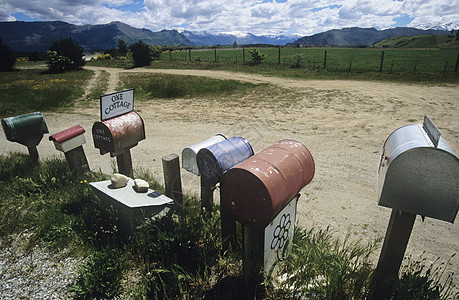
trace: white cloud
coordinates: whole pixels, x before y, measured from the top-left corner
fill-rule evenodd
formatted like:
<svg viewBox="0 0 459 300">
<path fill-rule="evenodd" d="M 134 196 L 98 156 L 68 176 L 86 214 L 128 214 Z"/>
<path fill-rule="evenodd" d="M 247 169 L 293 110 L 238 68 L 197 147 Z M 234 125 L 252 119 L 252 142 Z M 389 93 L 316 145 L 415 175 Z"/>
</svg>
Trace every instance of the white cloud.
<svg viewBox="0 0 459 300">
<path fill-rule="evenodd" d="M 395 19 L 403 15 L 409 16 L 412 20 L 409 25 L 419 27 L 436 26 L 459 22 L 459 8 L 453 0 L 409 0 L 405 1 L 387 0 L 372 1 L 368 0 L 341 0 L 337 1 L 325 0 L 289 0 L 284 3 L 274 1 L 252 0 L 180 0 L 176 1 L 164 0 L 91 0 L 75 1 L 71 0 L 3 0 L 0 6 L 0 21 L 13 21 L 15 13 L 22 13 L 33 19 L 48 20 L 60 20 L 76 24 L 101 24 L 117 21 L 125 22 L 131 26 L 155 30 L 179 28 L 212 32 L 250 32 L 256 34 L 273 34 L 284 32 L 308 35 L 336 28 L 350 27 L 354 26 L 384 28 L 395 25 Z M 126 11 L 134 6 L 137 11 Z"/>
</svg>

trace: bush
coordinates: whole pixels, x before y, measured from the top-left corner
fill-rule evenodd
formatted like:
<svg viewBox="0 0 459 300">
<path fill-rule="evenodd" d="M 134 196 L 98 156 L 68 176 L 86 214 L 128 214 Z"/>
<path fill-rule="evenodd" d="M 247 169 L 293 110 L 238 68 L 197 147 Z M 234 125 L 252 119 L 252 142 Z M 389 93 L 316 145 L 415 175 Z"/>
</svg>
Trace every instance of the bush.
<svg viewBox="0 0 459 300">
<path fill-rule="evenodd" d="M 48 52 L 48 64 L 49 72 L 54 73 L 60 73 L 73 70 L 78 70 L 82 68 L 85 64 L 84 57 L 84 49 L 75 42 L 74 43 L 70 36 L 69 38 L 62 38 L 53 42 Z"/>
<path fill-rule="evenodd" d="M 149 45 L 140 40 L 139 41 L 131 45 L 129 48 L 132 53 L 133 58 L 135 67 L 148 66 L 152 60 L 151 49 Z"/>
<path fill-rule="evenodd" d="M 251 54 L 251 65 L 259 65 L 262 61 L 262 60 L 266 58 L 266 55 L 260 52 L 259 51 L 259 50 L 255 48 L 255 49 L 247 51 Z"/>
<path fill-rule="evenodd" d="M 14 55 L 7 45 L 3 44 L 3 42 L 1 38 L 0 39 L 0 72 L 9 72 L 13 70 L 16 59 Z"/>
</svg>

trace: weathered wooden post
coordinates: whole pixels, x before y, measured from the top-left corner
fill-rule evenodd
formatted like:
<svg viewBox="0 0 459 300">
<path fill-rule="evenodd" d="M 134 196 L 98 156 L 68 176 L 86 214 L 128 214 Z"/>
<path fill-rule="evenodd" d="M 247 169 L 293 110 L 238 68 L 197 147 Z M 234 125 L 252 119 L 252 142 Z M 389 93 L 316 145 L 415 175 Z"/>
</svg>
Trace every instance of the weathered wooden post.
<svg viewBox="0 0 459 300">
<path fill-rule="evenodd" d="M 232 137 L 227 140 L 202 148 L 197 155 L 197 162 L 199 170 L 201 174 L 202 180 L 204 180 L 207 187 L 215 187 L 222 179 L 224 173 L 232 167 L 243 161 L 254 154 L 252 147 L 246 140 L 240 137 Z M 236 226 L 234 218 L 220 205 L 221 211 L 221 222 L 222 232 L 223 250 L 227 250 L 231 242 L 234 238 Z M 220 185 L 222 191 L 224 188 L 222 182 Z"/>
<path fill-rule="evenodd" d="M 417 214 L 453 223 L 459 207 L 459 159 L 441 136 L 440 132 L 430 119 L 426 115 L 422 124 L 407 125 L 396 130 L 387 138 L 383 148 L 379 170 L 379 205 L 392 208 L 392 212 L 379 260 L 370 288 L 369 299 L 390 299 L 393 292 L 393 286 L 398 278 L 399 269 L 404 255 L 415 220 Z"/>
<path fill-rule="evenodd" d="M 315 171 L 314 161 L 308 149 L 301 143 L 291 140 L 282 140 L 245 160 L 227 171 L 223 177 L 221 205 L 238 221 L 243 224 L 243 256 L 243 267 L 244 279 L 248 295 L 246 299 L 253 299 L 260 296 L 260 286 L 264 278 L 277 275 L 277 263 L 287 258 L 291 247 L 295 223 L 297 202 L 299 197 L 299 191 L 313 179 Z"/>
<path fill-rule="evenodd" d="M 327 50 L 325 50 L 324 57 L 324 69 L 326 69 L 327 59 Z"/>
<path fill-rule="evenodd" d="M 56 150 L 63 151 L 70 168 L 76 176 L 78 176 L 86 172 L 90 171 L 89 165 L 85 154 L 82 145 L 86 143 L 84 135 L 85 131 L 81 125 L 76 125 L 69 128 L 54 134 L 49 137 L 49 141 L 53 141 Z"/>
<path fill-rule="evenodd" d="M 8 141 L 16 142 L 25 146 L 28 148 L 28 152 L 32 161 L 38 164 L 39 160 L 39 156 L 37 148 L 42 139 L 44 134 L 49 132 L 43 116 L 40 112 L 35 112 L 28 114 L 5 118 L 1 120 L 3 130 Z"/>
<path fill-rule="evenodd" d="M 165 187 L 165 195 L 174 200 L 174 206 L 179 210 L 181 210 L 183 203 L 183 196 L 181 178 L 179 158 L 177 154 L 169 154 L 169 155 L 162 157 L 162 164 L 164 177 Z"/>
<path fill-rule="evenodd" d="M 281 61 L 281 48 L 279 45 L 278 50 L 278 65 L 280 65 Z"/>
<path fill-rule="evenodd" d="M 92 128 L 92 133 L 95 147 L 99 149 L 101 155 L 105 154 L 110 152 L 111 157 L 117 157 L 118 171 L 123 174 L 129 177 L 133 177 L 132 159 L 130 149 L 138 144 L 138 142 L 145 139 L 145 130 L 143 120 L 137 113 L 133 111 L 134 104 L 133 89 L 132 89 L 101 96 L 101 122 L 95 122 Z"/>
<path fill-rule="evenodd" d="M 384 59 L 384 52 L 383 50 L 381 54 L 380 67 L 379 72 L 382 72 Z"/>
</svg>

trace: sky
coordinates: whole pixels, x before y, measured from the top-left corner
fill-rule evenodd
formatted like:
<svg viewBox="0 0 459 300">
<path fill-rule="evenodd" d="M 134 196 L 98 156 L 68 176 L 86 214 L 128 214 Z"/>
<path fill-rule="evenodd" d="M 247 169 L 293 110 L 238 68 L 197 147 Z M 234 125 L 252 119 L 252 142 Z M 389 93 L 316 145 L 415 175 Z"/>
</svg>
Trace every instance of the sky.
<svg viewBox="0 0 459 300">
<path fill-rule="evenodd" d="M 413 27 L 425 29 L 440 26 L 450 29 L 459 29 L 459 4 L 458 0 L 344 0 L 336 1 L 322 0 L 126 0 L 0 0 L 0 21 L 62 21 L 78 25 L 91 24 L 106 24 L 116 20 L 138 28 L 145 28 L 155 31 L 170 29 L 197 31 L 206 31 L 212 33 L 250 33 L 258 35 L 275 34 L 287 34 L 303 36 L 346 27 L 359 27 L 383 29 L 400 26 Z"/>
</svg>

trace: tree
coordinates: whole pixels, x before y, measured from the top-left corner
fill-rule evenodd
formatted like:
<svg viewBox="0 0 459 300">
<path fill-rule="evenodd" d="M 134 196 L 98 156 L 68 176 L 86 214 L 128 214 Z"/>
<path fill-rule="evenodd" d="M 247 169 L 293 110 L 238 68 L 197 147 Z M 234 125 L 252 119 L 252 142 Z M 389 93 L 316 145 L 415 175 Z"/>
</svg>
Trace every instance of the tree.
<svg viewBox="0 0 459 300">
<path fill-rule="evenodd" d="M 119 39 L 118 42 L 118 51 L 121 56 L 126 56 L 128 52 L 128 47 L 125 42 L 121 39 Z"/>
<path fill-rule="evenodd" d="M 73 41 L 71 37 L 66 38 L 62 38 L 53 42 L 48 52 L 48 66 L 50 72 L 64 72 L 74 70 L 79 70 L 84 66 L 85 62 L 83 57 L 84 55 L 84 49 L 75 42 Z"/>
<path fill-rule="evenodd" d="M 13 53 L 7 45 L 3 44 L 3 42 L 1 38 L 0 39 L 0 72 L 9 72 L 13 70 L 16 59 Z"/>
<path fill-rule="evenodd" d="M 139 41 L 131 45 L 129 48 L 132 53 L 133 58 L 135 67 L 148 66 L 152 60 L 151 49 L 149 45 L 145 43 L 141 40 L 139 40 Z"/>
</svg>

